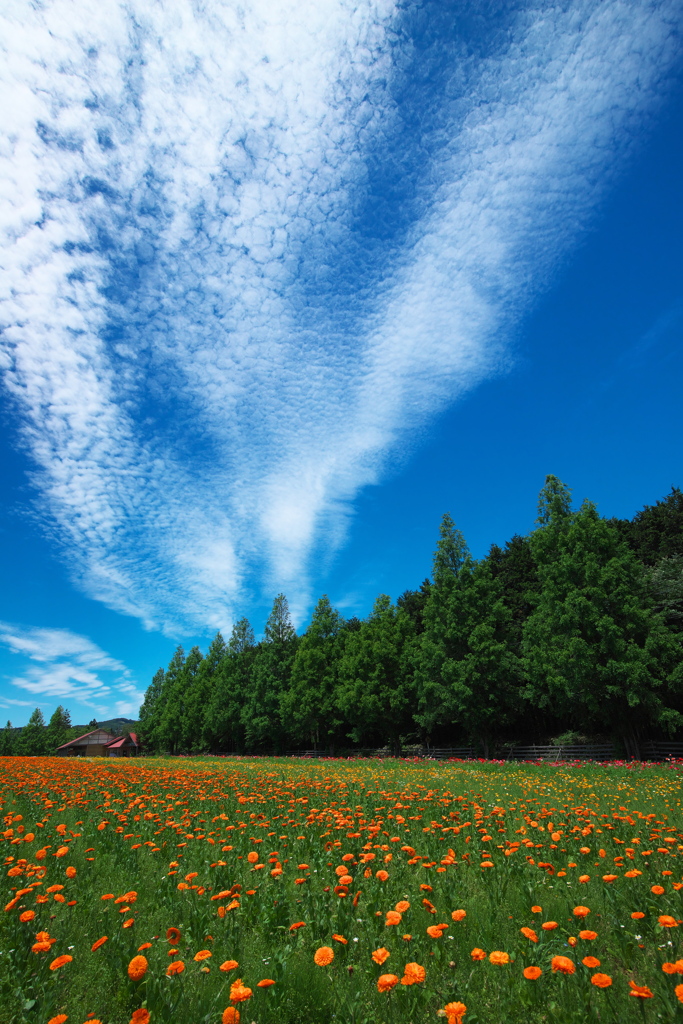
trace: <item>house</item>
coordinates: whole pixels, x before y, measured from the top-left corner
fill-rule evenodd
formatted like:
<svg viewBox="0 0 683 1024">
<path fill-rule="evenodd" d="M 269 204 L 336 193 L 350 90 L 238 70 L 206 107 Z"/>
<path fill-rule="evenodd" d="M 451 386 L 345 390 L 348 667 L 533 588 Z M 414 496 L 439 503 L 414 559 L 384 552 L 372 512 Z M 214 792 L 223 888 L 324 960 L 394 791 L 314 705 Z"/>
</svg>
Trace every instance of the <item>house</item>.
<svg viewBox="0 0 683 1024">
<path fill-rule="evenodd" d="M 106 747 L 106 754 L 111 757 L 120 756 L 127 757 L 138 756 L 141 751 L 140 744 L 136 733 L 129 734 L 116 739 Z"/>
<path fill-rule="evenodd" d="M 107 747 L 118 738 L 107 730 L 99 728 L 80 736 L 58 747 L 55 752 L 57 756 L 107 756 Z"/>
</svg>

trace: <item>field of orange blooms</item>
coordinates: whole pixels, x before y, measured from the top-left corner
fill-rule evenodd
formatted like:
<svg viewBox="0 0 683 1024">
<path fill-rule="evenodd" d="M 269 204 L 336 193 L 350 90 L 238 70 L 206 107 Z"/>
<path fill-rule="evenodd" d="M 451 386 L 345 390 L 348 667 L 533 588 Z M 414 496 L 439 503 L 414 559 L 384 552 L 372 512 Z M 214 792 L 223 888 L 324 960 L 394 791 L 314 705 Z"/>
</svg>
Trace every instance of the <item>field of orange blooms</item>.
<svg viewBox="0 0 683 1024">
<path fill-rule="evenodd" d="M 0 764 L 6 896 L 0 934 L 0 1021 L 4 1024 L 148 1024 L 270 1024 L 381 1024 L 459 1024 L 683 1020 L 681 772 L 674 766 L 612 766 L 356 761 L 301 762 L 270 759 L 157 759 L 126 761 L 2 758 Z"/>
</svg>

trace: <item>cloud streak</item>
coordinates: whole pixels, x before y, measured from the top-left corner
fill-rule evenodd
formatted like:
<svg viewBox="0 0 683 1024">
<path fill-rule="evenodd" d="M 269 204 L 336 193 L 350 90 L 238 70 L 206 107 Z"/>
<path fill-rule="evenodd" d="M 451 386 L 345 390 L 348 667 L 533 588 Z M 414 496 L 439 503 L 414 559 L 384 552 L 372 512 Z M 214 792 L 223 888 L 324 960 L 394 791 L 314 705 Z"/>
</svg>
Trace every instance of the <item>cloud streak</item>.
<svg viewBox="0 0 683 1024">
<path fill-rule="evenodd" d="M 6 9 L 5 109 L 11 112 L 2 152 L 5 168 L 3 325 L 5 378 L 48 521 L 83 591 L 152 627 L 225 628 L 246 588 L 285 588 L 301 609 L 308 599 L 308 576 L 319 553 L 340 547 L 358 489 L 379 481 L 388 461 L 405 456 L 432 416 L 508 361 L 504 338 L 586 228 L 616 170 L 655 113 L 677 56 L 681 0 L 578 0 L 569 4 L 512 5 L 497 17 L 473 3 L 469 25 L 439 4 L 395 7 L 386 0 L 254 3 L 238 8 L 178 1 L 172 7 L 105 0 L 97 6 L 55 0 L 31 11 L 11 1 Z"/>
</svg>

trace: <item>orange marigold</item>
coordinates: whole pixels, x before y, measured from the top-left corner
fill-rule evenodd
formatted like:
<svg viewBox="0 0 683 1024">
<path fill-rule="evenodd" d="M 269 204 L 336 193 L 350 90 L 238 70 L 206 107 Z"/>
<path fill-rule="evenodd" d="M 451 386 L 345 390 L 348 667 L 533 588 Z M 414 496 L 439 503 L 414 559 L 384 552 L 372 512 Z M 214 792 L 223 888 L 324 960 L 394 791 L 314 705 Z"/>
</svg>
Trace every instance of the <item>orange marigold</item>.
<svg viewBox="0 0 683 1024">
<path fill-rule="evenodd" d="M 21 913 L 19 919 L 22 922 L 28 922 L 32 921 L 35 917 L 35 912 L 32 910 L 28 910 Z"/>
<path fill-rule="evenodd" d="M 136 955 L 130 962 L 127 969 L 128 976 L 133 980 L 136 981 L 140 980 L 146 974 L 148 967 L 148 960 L 142 955 Z"/>
<path fill-rule="evenodd" d="M 612 985 L 612 979 L 609 975 L 602 973 L 597 973 L 591 977 L 591 983 L 595 986 L 601 988 L 606 988 Z"/>
<path fill-rule="evenodd" d="M 535 966 L 529 966 L 523 969 L 523 975 L 526 979 L 531 980 L 536 980 L 542 975 L 542 971 L 539 967 Z"/>
<path fill-rule="evenodd" d="M 480 961 L 486 959 L 487 955 L 483 949 L 476 947 L 470 952 L 471 960 L 476 961 Z"/>
<path fill-rule="evenodd" d="M 444 1010 L 447 1020 L 447 1024 L 462 1024 L 463 1017 L 467 1009 L 466 1005 L 458 1000 L 445 1005 Z"/>
<path fill-rule="evenodd" d="M 587 967 L 592 969 L 601 966 L 601 961 L 597 958 L 593 956 L 587 956 L 582 959 L 582 964 Z"/>
<path fill-rule="evenodd" d="M 644 918 L 646 915 L 642 912 L 637 911 L 630 914 L 631 918 L 635 920 L 639 920 Z"/>
<path fill-rule="evenodd" d="M 532 929 L 527 927 L 523 927 L 519 930 L 526 938 L 533 942 L 538 943 L 538 938 L 537 933 Z"/>
<path fill-rule="evenodd" d="M 402 979 L 402 984 L 424 983 L 426 976 L 426 971 L 424 967 L 416 962 L 410 962 L 405 965 L 404 972 L 404 979 Z"/>
<path fill-rule="evenodd" d="M 64 1024 L 68 1019 L 68 1015 L 64 1014 L 58 1014 L 50 1019 L 47 1024 Z"/>
<path fill-rule="evenodd" d="M 200 962 L 209 958 L 212 957 L 211 951 L 205 949 L 197 952 L 193 958 L 195 962 Z"/>
<path fill-rule="evenodd" d="M 300 928 L 305 926 L 305 922 L 301 921 L 300 922 L 296 922 L 289 926 L 289 931 L 294 932 Z"/>
<path fill-rule="evenodd" d="M 510 962 L 510 958 L 508 953 L 501 951 L 492 951 L 489 956 L 489 961 L 494 964 L 506 964 Z"/>
<path fill-rule="evenodd" d="M 227 960 L 220 965 L 219 970 L 223 972 L 228 972 L 235 969 L 239 967 L 239 963 L 235 960 Z"/>
<path fill-rule="evenodd" d="M 251 998 L 253 994 L 252 989 L 243 985 L 241 979 L 236 979 L 236 981 L 232 983 L 230 991 L 230 999 L 233 1003 L 245 1001 Z"/>
<path fill-rule="evenodd" d="M 661 885 L 653 885 L 650 890 L 653 894 L 658 895 L 664 894 L 665 890 Z"/>
<path fill-rule="evenodd" d="M 229 1006 L 223 1011 L 222 1018 L 222 1024 L 239 1024 L 240 1018 L 240 1012 L 233 1006 Z"/>
<path fill-rule="evenodd" d="M 677 998 L 679 1002 L 683 1003 L 683 984 L 679 984 L 679 985 L 675 987 L 674 991 Z"/>
<path fill-rule="evenodd" d="M 402 914 L 407 911 L 410 907 L 410 902 L 406 900 L 400 900 L 395 906 L 395 911 Z"/>
<path fill-rule="evenodd" d="M 539 905 L 535 905 L 531 907 L 531 912 L 534 913 L 542 913 L 542 907 Z"/>
<path fill-rule="evenodd" d="M 176 927 L 168 927 L 166 934 L 166 939 L 170 942 L 174 944 L 179 942 L 181 938 L 181 934 L 180 930 Z"/>
<path fill-rule="evenodd" d="M 348 944 L 348 940 L 344 936 L 339 934 L 333 933 L 332 939 L 339 942 L 344 945 Z"/>
<path fill-rule="evenodd" d="M 317 949 L 314 955 L 314 961 L 317 966 L 325 967 L 331 964 L 334 958 L 334 952 L 332 948 L 328 946 L 322 946 Z"/>
<path fill-rule="evenodd" d="M 393 974 L 382 974 L 377 981 L 377 988 L 379 992 L 387 992 L 394 988 L 399 982 L 398 976 Z"/>
<path fill-rule="evenodd" d="M 56 970 L 60 968 L 73 960 L 73 957 L 69 955 L 60 955 L 50 964 L 49 969 L 52 971 Z"/>
<path fill-rule="evenodd" d="M 580 905 L 573 908 L 573 915 L 580 918 L 585 918 L 590 912 L 590 908 Z"/>
<path fill-rule="evenodd" d="M 390 956 L 390 952 L 384 947 L 380 947 L 371 954 L 373 961 L 379 965 L 383 965 Z"/>
<path fill-rule="evenodd" d="M 177 960 L 170 963 L 168 967 L 166 973 L 167 976 L 172 976 L 180 974 L 185 970 L 185 966 L 183 960 Z"/>
<path fill-rule="evenodd" d="M 262 988 L 266 988 L 271 986 L 275 984 L 275 980 L 265 978 L 267 979 L 263 979 L 257 983 L 257 987 Z"/>
<path fill-rule="evenodd" d="M 639 986 L 631 980 L 629 983 L 630 991 L 629 995 L 638 998 L 654 998 L 654 995 L 648 986 Z"/>
<path fill-rule="evenodd" d="M 546 931 L 554 930 L 558 927 L 558 923 L 554 921 L 548 921 L 542 923 L 541 928 Z"/>
<path fill-rule="evenodd" d="M 461 909 L 457 909 L 452 912 L 451 915 L 452 920 L 456 922 L 463 920 L 467 916 L 465 910 Z"/>
<path fill-rule="evenodd" d="M 597 932 L 590 930 L 581 930 L 579 933 L 579 937 L 583 940 L 593 940 L 597 938 Z"/>
<path fill-rule="evenodd" d="M 386 913 L 385 924 L 388 926 L 398 925 L 401 921 L 402 917 L 401 913 L 394 911 L 389 911 Z"/>
<path fill-rule="evenodd" d="M 76 877 L 77 873 L 77 869 L 72 866 L 68 866 L 65 872 L 67 877 L 72 878 Z"/>
<path fill-rule="evenodd" d="M 431 938 L 440 939 L 443 935 L 443 929 L 448 926 L 437 925 L 427 926 L 426 932 Z"/>
<path fill-rule="evenodd" d="M 557 972 L 569 975 L 575 973 L 575 964 L 571 959 L 565 956 L 559 955 L 552 958 L 551 963 L 551 968 L 553 972 Z"/>
<path fill-rule="evenodd" d="M 678 926 L 678 922 L 675 918 L 669 915 L 660 915 L 658 918 L 659 925 L 666 928 L 672 928 Z"/>
<path fill-rule="evenodd" d="M 130 1022 L 130 1024 L 149 1024 L 150 1014 L 146 1008 L 139 1008 L 133 1012 Z"/>
</svg>

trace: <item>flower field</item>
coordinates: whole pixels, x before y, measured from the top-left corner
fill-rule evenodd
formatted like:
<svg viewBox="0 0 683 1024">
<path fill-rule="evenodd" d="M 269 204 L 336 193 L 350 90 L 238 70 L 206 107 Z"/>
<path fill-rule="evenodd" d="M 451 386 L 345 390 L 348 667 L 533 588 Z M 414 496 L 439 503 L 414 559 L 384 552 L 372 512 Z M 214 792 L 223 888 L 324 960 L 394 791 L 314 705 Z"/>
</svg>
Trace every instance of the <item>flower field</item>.
<svg viewBox="0 0 683 1024">
<path fill-rule="evenodd" d="M 484 1024 L 586 1021 L 683 1021 L 683 964 L 681 904 L 683 852 L 680 771 L 672 767 L 349 761 L 300 762 L 269 759 L 144 760 L 126 761 L 6 757 L 0 760 L 5 886 L 0 942 L 0 1021 L 42 1024 L 186 1024 L 319 1022 Z"/>
</svg>

